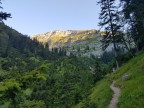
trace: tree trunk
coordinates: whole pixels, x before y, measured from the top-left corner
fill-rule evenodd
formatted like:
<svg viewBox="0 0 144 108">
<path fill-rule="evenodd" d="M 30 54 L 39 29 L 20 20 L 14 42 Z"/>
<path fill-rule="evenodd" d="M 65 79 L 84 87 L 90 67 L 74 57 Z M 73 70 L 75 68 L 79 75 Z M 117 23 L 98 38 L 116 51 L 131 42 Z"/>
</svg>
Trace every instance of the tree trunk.
<svg viewBox="0 0 144 108">
<path fill-rule="evenodd" d="M 107 0 L 108 6 L 108 12 L 110 20 L 110 25 L 112 36 L 114 48 L 115 55 L 114 53 L 116 61 L 116 68 L 119 68 L 119 63 L 117 59 L 118 55 L 117 49 L 115 41 L 115 38 L 113 25 L 111 12 L 109 4 L 110 3 L 109 0 Z"/>
<path fill-rule="evenodd" d="M 114 49 L 114 53 L 116 61 L 116 68 L 119 68 L 119 63 L 117 59 L 118 55 L 117 49 L 114 37 L 113 36 L 114 43 L 113 41 Z"/>
</svg>

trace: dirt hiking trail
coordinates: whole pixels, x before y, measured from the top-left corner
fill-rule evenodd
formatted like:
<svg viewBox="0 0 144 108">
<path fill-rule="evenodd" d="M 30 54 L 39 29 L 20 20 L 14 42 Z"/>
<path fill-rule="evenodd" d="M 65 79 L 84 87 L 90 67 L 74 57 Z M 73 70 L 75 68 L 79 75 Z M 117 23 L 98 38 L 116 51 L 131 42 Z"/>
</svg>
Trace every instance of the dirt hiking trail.
<svg viewBox="0 0 144 108">
<path fill-rule="evenodd" d="M 119 95 L 120 97 L 120 88 L 114 86 L 115 82 L 114 80 L 110 87 L 113 91 L 114 93 L 110 103 L 108 107 L 109 108 L 119 108 L 117 106 Z"/>
</svg>

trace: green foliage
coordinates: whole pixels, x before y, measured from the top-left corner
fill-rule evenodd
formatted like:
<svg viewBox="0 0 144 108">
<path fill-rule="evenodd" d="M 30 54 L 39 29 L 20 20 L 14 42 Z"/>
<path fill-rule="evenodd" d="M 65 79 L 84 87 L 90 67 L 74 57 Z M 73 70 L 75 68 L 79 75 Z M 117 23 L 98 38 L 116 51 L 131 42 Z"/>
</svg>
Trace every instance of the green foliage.
<svg viewBox="0 0 144 108">
<path fill-rule="evenodd" d="M 102 47 L 104 50 L 109 46 L 113 44 L 114 54 L 116 62 L 116 68 L 120 67 L 119 66 L 119 60 L 118 62 L 117 58 L 120 53 L 119 52 L 119 47 L 123 45 L 126 45 L 124 41 L 123 42 L 124 35 L 122 31 L 121 30 L 122 25 L 120 23 L 120 19 L 119 15 L 120 17 L 118 10 L 118 6 L 116 4 L 116 0 L 99 0 L 98 4 L 99 2 L 101 9 L 100 18 L 99 16 L 100 22 L 99 24 L 100 26 L 105 28 L 105 35 L 103 36 L 102 43 Z"/>
<path fill-rule="evenodd" d="M 104 51 L 104 53 L 100 56 L 102 57 L 100 57 L 102 62 L 106 64 L 107 64 L 113 60 L 114 58 L 114 51 L 113 50 L 111 51 Z"/>
<path fill-rule="evenodd" d="M 85 98 L 88 94 L 88 92 L 92 85 L 94 80 L 92 75 L 89 71 L 88 65 L 91 65 L 85 61 L 86 62 L 82 62 L 82 61 L 87 60 L 88 62 L 88 59 L 82 58 L 75 58 L 65 57 L 67 58 L 62 58 L 52 63 L 48 63 L 44 64 L 39 68 L 36 70 L 49 75 L 45 83 L 44 81 L 43 84 L 35 86 L 34 91 L 32 94 L 33 99 L 44 100 L 44 103 L 45 101 L 47 107 L 63 107 L 63 108 L 72 106 L 79 102 L 81 99 Z M 45 97 L 46 94 L 49 97 Z"/>
<path fill-rule="evenodd" d="M 116 73 L 112 75 L 112 78 L 116 80 L 118 82 L 115 84 L 121 88 L 121 97 L 120 95 L 118 106 L 119 104 L 119 108 L 142 108 L 144 106 L 143 102 L 144 92 L 143 93 L 144 89 L 143 83 L 144 75 L 143 71 L 144 67 L 144 63 L 143 65 L 144 60 L 144 56 L 143 54 L 131 60 L 126 64 L 119 69 Z M 124 81 L 122 80 L 122 76 L 126 74 L 129 75 L 130 79 L 128 81 Z"/>
<path fill-rule="evenodd" d="M 62 56 L 65 56 L 64 50 L 61 51 L 63 51 L 60 55 L 57 51 L 59 50 L 57 50 L 53 52 L 49 51 L 49 46 L 48 44 L 44 45 L 41 43 L 40 43 L 35 39 L 29 39 L 31 38 L 25 35 L 23 35 L 15 30 L 7 26 L 3 23 L 0 23 L 0 29 L 2 30 L 0 34 L 0 56 L 2 57 L 6 57 L 4 58 L 8 57 L 13 58 L 17 57 L 18 58 L 22 58 L 23 56 L 28 57 L 33 57 L 31 56 L 38 58 L 36 57 L 40 57 L 44 59 L 48 59 L 50 60 L 58 58 Z"/>
<path fill-rule="evenodd" d="M 45 106 L 43 101 L 38 101 L 32 100 L 34 101 L 28 100 L 26 100 L 26 101 L 19 104 L 18 107 L 19 108 L 44 108 Z"/>
<path fill-rule="evenodd" d="M 119 60 L 121 65 L 127 62 L 131 59 L 133 58 L 133 57 L 130 52 L 126 52 L 128 53 L 125 53 L 117 57 L 118 61 Z"/>
<path fill-rule="evenodd" d="M 19 94 L 21 90 L 20 85 L 19 83 L 14 80 L 6 80 L 8 81 L 1 82 L 0 87 L 0 96 L 1 94 L 0 99 L 1 97 L 0 102 L 1 102 L 0 105 L 3 105 L 3 102 L 5 104 L 4 100 L 7 100 L 11 103 L 13 104 L 11 105 L 15 107 L 17 103 L 17 98 L 16 98 L 18 94 L 18 92 Z"/>
<path fill-rule="evenodd" d="M 4 21 L 2 20 L 7 20 L 7 18 L 11 18 L 11 14 L 9 13 L 4 12 L 0 12 L 0 22 Z M 0 0 L 0 4 L 2 4 L 1 1 L 2 0 Z M 1 7 L 0 5 L 0 9 L 4 9 Z"/>
<path fill-rule="evenodd" d="M 9 62 L 12 62 L 12 66 L 9 67 L 10 68 L 7 72 L 8 74 L 4 75 L 1 80 L 2 84 L 0 86 L 1 94 L 0 96 L 2 97 L 0 103 L 1 106 L 16 107 L 28 107 L 35 106 L 39 108 L 39 106 L 46 107 L 54 107 L 58 108 L 60 107 L 65 108 L 73 106 L 77 104 L 87 97 L 90 93 L 90 88 L 94 85 L 95 79 L 95 75 L 94 75 L 89 71 L 91 71 L 89 67 L 92 65 L 96 65 L 95 63 L 95 59 L 86 58 L 68 57 L 64 57 L 54 61 L 49 61 L 45 60 L 41 66 L 29 72 L 25 72 L 28 70 L 23 68 L 23 70 L 19 65 L 15 66 L 15 69 L 11 69 L 12 68 L 14 63 L 17 62 L 20 66 L 20 63 L 25 61 L 26 65 L 27 65 L 27 58 L 26 60 L 18 58 L 13 59 L 9 58 L 5 58 L 0 60 L 2 64 L 2 65 Z M 30 57 L 28 60 L 32 61 L 30 65 L 34 67 L 33 62 L 37 64 L 39 63 L 39 59 L 35 57 Z M 89 104 L 85 106 L 94 106 L 90 104 Z M 6 68 L 8 68 L 7 65 L 6 64 Z M 26 71 L 24 72 L 20 72 L 22 71 Z M 16 70 L 19 69 L 19 71 Z M 99 66 L 101 65 L 100 63 Z"/>
<path fill-rule="evenodd" d="M 110 88 L 111 82 L 112 80 L 116 80 L 116 82 L 115 86 L 117 86 L 121 88 L 121 94 L 119 98 L 118 107 L 121 108 L 143 108 L 144 104 L 143 102 L 144 92 L 144 87 L 143 83 L 144 75 L 143 71 L 144 67 L 143 61 L 144 63 L 144 54 L 141 54 L 131 60 L 127 63 L 121 67 L 115 72 L 111 74 L 109 74 L 104 78 L 95 84 L 97 85 L 91 89 L 91 93 L 86 99 L 82 101 L 78 104 L 72 107 L 73 108 L 94 108 L 107 108 L 109 104 L 113 94 L 111 89 Z M 123 81 L 122 78 L 124 75 L 128 75 L 129 77 L 130 78 L 126 81 Z"/>
<path fill-rule="evenodd" d="M 15 89 L 20 90 L 20 89 L 19 85 L 20 87 L 19 83 L 18 83 L 14 80 L 8 80 L 4 82 L 1 82 L 0 87 L 0 92 L 8 91 L 10 89 L 17 88 Z"/>
<path fill-rule="evenodd" d="M 125 24 L 128 24 L 127 28 L 128 32 L 129 35 L 130 33 L 130 37 L 135 41 L 133 42 L 137 45 L 135 46 L 139 51 L 143 50 L 144 46 L 143 48 L 144 44 L 143 45 L 144 37 L 143 31 L 144 27 L 144 19 L 143 15 L 144 11 L 144 1 L 142 0 L 121 0 L 122 4 L 122 8 L 124 19 L 125 20 L 123 20 Z"/>
<path fill-rule="evenodd" d="M 103 80 L 102 80 L 96 84 L 96 85 L 93 89 L 93 91 L 91 95 L 89 97 L 91 101 L 92 102 L 96 104 L 97 106 L 97 108 L 103 108 L 107 107 L 110 102 L 112 96 L 112 92 L 110 88 L 110 86 L 111 82 L 106 78 Z"/>
<path fill-rule="evenodd" d="M 106 78 L 96 83 L 95 88 L 94 86 L 91 90 L 91 94 L 87 97 L 87 99 L 75 106 L 72 108 L 107 108 L 107 107 L 110 102 L 112 96 L 112 92 L 109 86 L 110 86 L 111 82 L 107 79 L 109 78 Z"/>
<path fill-rule="evenodd" d="M 1 68 L 4 70 L 8 71 L 12 71 L 23 72 L 30 71 L 39 66 L 42 62 L 42 60 L 38 57 L 28 57 L 22 56 L 20 57 L 11 58 L 9 57 L 5 58 L 2 62 L 1 60 Z"/>
<path fill-rule="evenodd" d="M 8 44 L 8 40 L 9 36 L 5 33 L 1 32 L 0 35 L 0 54 L 1 54 L 5 53 L 7 49 Z M 0 56 L 1 56 L 2 55 L 0 55 Z"/>
</svg>

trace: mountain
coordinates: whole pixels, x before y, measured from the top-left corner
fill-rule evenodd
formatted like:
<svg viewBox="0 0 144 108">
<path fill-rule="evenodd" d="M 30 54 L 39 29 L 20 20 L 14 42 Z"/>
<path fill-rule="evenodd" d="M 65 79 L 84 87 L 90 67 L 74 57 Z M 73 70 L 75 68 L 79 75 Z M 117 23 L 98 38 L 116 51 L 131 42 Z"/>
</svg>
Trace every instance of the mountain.
<svg viewBox="0 0 144 108">
<path fill-rule="evenodd" d="M 75 55 L 79 55 L 90 56 L 91 54 L 94 55 L 98 55 L 102 54 L 103 51 L 101 49 L 101 44 L 100 40 L 102 39 L 101 34 L 99 31 L 95 30 L 69 30 L 65 31 L 55 30 L 56 31 L 46 32 L 48 33 L 39 34 L 32 36 L 32 39 L 35 39 L 39 41 L 40 42 L 45 43 L 43 44 L 48 43 L 50 48 L 50 49 L 55 48 L 61 48 L 59 47 L 66 49 L 68 56 L 71 53 Z"/>
<path fill-rule="evenodd" d="M 115 95 L 111 89 L 111 85 L 114 80 L 115 86 L 120 88 L 120 95 L 118 98 L 118 107 L 123 108 L 143 108 L 144 104 L 143 102 L 144 98 L 144 90 L 143 81 L 144 77 L 143 73 L 144 67 L 144 54 L 136 53 L 137 57 L 130 57 L 130 53 L 126 53 L 118 57 L 122 65 L 119 69 L 112 73 L 112 68 L 114 70 L 115 64 L 111 58 L 103 53 L 103 58 L 87 57 L 60 56 L 58 56 L 59 52 L 57 54 L 48 50 L 47 44 L 44 46 L 35 40 L 38 38 L 33 38 L 33 40 L 26 36 L 21 34 L 15 30 L 3 24 L 0 24 L 0 86 L 0 108 L 66 108 L 106 108 L 108 107 L 113 95 Z M 40 41 L 44 44 L 48 42 L 51 49 L 58 47 L 59 49 L 64 48 L 68 51 L 74 53 L 75 50 L 77 54 L 82 54 L 83 50 L 85 55 L 89 53 L 96 52 L 101 52 L 101 47 L 97 51 L 98 45 L 101 46 L 100 40 L 102 39 L 101 35 L 98 31 L 94 30 L 83 30 L 79 31 L 77 30 L 69 31 L 58 31 L 48 32 L 46 36 L 38 36 L 46 42 Z M 104 64 L 103 59 L 107 61 L 107 57 L 111 62 Z M 57 37 L 61 37 L 62 36 L 65 38 L 60 39 Z M 125 62 L 132 58 L 128 63 Z M 92 50 L 92 47 L 95 47 L 95 50 Z M 54 41 L 54 36 L 55 38 L 56 41 Z M 60 40 L 65 40 L 64 42 Z"/>
<path fill-rule="evenodd" d="M 29 37 L 26 35 L 24 35 L 20 33 L 16 30 L 8 26 L 3 23 L 0 23 L 0 56 L 5 57 L 11 57 L 16 58 L 14 57 L 25 55 L 34 56 L 36 55 L 41 57 L 45 59 L 54 59 L 58 57 L 59 56 L 58 53 L 51 52 L 47 47 L 44 47 L 44 45 L 35 40 L 33 40 Z"/>
<path fill-rule="evenodd" d="M 49 51 L 47 47 L 45 47 L 40 43 L 35 40 L 29 39 L 31 38 L 26 35 L 24 35 L 20 33 L 16 30 L 15 30 L 8 26 L 3 23 L 0 23 L 0 59 L 3 58 L 4 58 L 4 60 L 2 59 L 3 62 L 0 61 L 0 68 L 1 68 L 7 71 L 15 70 L 16 71 L 21 71 L 21 72 L 33 70 L 35 68 L 40 65 L 42 60 L 45 59 L 53 60 L 58 58 L 62 56 L 64 56 L 65 53 L 60 54 L 53 52 Z"/>
</svg>

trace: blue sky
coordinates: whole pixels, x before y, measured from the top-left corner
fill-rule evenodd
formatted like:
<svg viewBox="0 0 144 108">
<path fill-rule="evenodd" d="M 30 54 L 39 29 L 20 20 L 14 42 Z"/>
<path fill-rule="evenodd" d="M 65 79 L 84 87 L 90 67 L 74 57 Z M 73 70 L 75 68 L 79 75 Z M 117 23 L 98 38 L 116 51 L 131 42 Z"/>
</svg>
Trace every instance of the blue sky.
<svg viewBox="0 0 144 108">
<path fill-rule="evenodd" d="M 99 19 L 98 19 L 100 11 L 100 8 L 97 4 L 97 0 L 2 0 L 2 5 L 4 9 L 1 11 L 5 11 L 8 12 L 12 14 L 12 18 L 5 21 L 6 24 L 24 34 L 28 35 L 32 35 L 50 31 L 55 30 L 72 30 L 95 29 L 99 29 L 98 25 Z"/>
</svg>

